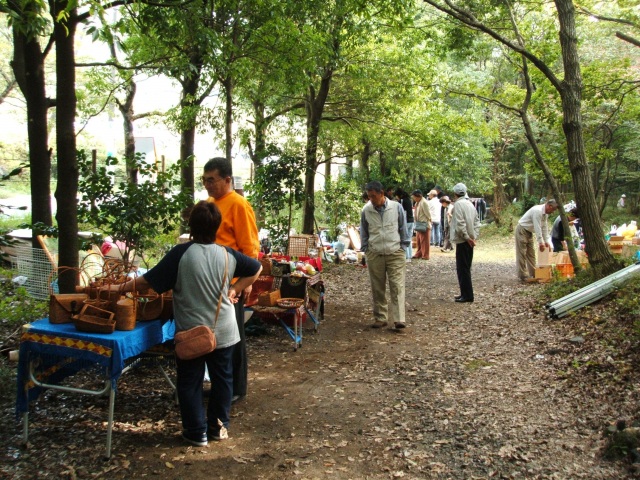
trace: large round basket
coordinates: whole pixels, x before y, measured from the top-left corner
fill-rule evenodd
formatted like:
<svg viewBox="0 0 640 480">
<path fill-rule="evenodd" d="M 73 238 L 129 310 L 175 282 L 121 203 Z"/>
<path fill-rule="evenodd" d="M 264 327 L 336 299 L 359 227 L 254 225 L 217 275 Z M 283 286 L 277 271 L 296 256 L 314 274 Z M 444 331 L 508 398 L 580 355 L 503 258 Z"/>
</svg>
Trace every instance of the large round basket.
<svg viewBox="0 0 640 480">
<path fill-rule="evenodd" d="M 294 308 L 298 308 L 303 305 L 304 301 L 304 299 L 296 298 L 282 298 L 277 301 L 277 305 L 282 308 L 292 309 Z"/>
</svg>

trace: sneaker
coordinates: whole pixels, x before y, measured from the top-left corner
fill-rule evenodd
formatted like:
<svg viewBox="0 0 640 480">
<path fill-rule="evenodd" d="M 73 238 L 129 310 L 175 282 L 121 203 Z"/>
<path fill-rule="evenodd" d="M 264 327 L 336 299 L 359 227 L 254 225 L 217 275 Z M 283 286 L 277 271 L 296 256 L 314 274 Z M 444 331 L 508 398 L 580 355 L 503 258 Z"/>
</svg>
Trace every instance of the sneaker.
<svg viewBox="0 0 640 480">
<path fill-rule="evenodd" d="M 387 322 L 377 321 L 375 321 L 371 326 L 371 328 L 377 329 L 385 327 L 387 324 Z"/>
<path fill-rule="evenodd" d="M 406 259 L 406 263 L 411 263 L 411 259 Z"/>
<path fill-rule="evenodd" d="M 207 434 L 205 433 L 195 434 L 197 433 L 191 433 L 184 431 L 182 435 L 183 440 L 192 445 L 198 447 L 206 447 L 208 444 Z"/>
<path fill-rule="evenodd" d="M 401 322 L 395 322 L 395 324 L 394 325 L 396 330 L 402 329 L 406 328 L 406 324 Z"/>
</svg>

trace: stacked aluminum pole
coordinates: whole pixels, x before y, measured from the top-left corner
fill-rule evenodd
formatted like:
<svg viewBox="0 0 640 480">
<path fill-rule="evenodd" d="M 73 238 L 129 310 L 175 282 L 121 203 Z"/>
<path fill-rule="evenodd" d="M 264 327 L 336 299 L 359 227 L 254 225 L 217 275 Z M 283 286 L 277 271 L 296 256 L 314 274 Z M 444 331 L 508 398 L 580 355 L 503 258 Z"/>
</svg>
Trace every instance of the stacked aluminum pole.
<svg viewBox="0 0 640 480">
<path fill-rule="evenodd" d="M 631 279 L 635 275 L 640 273 L 640 261 L 615 273 L 601 279 L 585 287 L 548 304 L 545 306 L 548 316 L 555 319 L 561 318 L 571 312 L 577 310 L 594 302 L 602 298 L 621 286 Z"/>
</svg>

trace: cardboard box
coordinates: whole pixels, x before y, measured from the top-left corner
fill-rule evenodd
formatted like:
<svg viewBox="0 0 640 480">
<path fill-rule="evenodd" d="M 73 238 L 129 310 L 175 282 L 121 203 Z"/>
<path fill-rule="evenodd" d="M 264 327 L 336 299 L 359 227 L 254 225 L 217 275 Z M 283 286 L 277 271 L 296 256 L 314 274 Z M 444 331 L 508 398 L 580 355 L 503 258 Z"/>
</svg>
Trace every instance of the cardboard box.
<svg viewBox="0 0 640 480">
<path fill-rule="evenodd" d="M 276 291 L 264 292 L 258 295 L 258 305 L 263 306 L 273 306 L 277 305 L 277 301 L 281 298 L 281 294 L 280 290 L 274 290 Z"/>
<path fill-rule="evenodd" d="M 542 282 L 549 282 L 552 278 L 552 268 L 550 265 L 544 266 L 536 267 L 534 277 L 537 281 Z"/>
</svg>

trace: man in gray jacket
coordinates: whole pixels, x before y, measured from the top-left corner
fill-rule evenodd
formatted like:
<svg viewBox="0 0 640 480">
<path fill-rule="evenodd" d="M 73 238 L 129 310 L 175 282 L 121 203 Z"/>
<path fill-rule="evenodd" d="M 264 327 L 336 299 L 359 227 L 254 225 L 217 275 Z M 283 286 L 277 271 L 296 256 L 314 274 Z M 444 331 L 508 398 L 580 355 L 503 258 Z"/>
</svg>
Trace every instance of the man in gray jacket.
<svg viewBox="0 0 640 480">
<path fill-rule="evenodd" d="M 380 182 L 374 181 L 367 184 L 365 188 L 369 201 L 362 210 L 360 227 L 361 245 L 361 250 L 365 252 L 372 291 L 374 320 L 372 328 L 380 328 L 387 325 L 389 316 L 396 329 L 405 328 L 405 277 L 406 265 L 404 248 L 408 247 L 410 240 L 407 231 L 404 211 L 401 204 L 385 197 L 383 186 Z M 386 297 L 386 286 L 388 278 L 390 299 L 388 304 Z"/>
<path fill-rule="evenodd" d="M 466 184 L 458 183 L 453 188 L 455 199 L 453 207 L 450 228 L 450 235 L 451 243 L 455 244 L 456 256 L 456 265 L 458 280 L 460 291 L 460 295 L 455 297 L 455 302 L 461 303 L 474 302 L 474 296 L 471 275 L 471 269 L 474 249 L 479 233 L 480 222 L 475 206 L 468 200 Z"/>
</svg>

